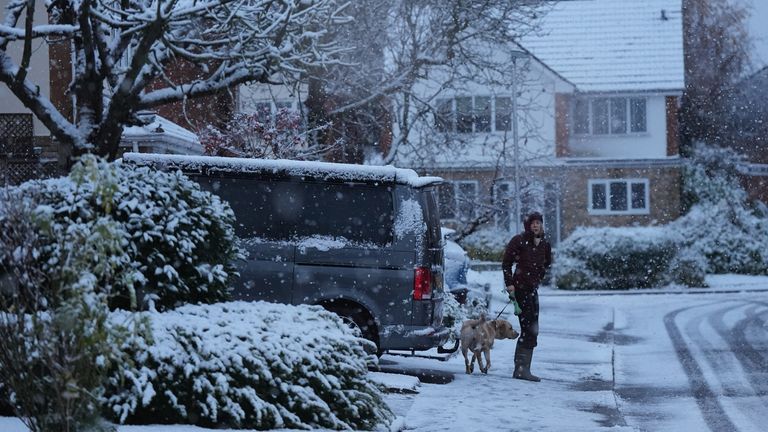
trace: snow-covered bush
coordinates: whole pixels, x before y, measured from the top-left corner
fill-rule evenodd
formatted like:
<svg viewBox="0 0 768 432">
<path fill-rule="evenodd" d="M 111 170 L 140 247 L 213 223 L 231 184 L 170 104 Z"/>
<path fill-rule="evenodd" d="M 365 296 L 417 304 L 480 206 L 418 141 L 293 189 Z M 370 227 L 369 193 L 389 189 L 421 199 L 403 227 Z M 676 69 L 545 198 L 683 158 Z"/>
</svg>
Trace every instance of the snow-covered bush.
<svg viewBox="0 0 768 432">
<path fill-rule="evenodd" d="M 355 335 L 336 315 L 316 306 L 294 306 L 257 302 L 234 302 L 199 306 L 187 305 L 168 312 L 143 312 L 151 321 L 151 339 L 136 337 L 127 341 L 121 348 L 130 354 L 136 367 L 126 372 L 125 379 L 115 375 L 111 380 L 105 404 L 114 421 L 132 423 L 188 423 L 206 426 L 264 429 L 285 428 L 373 429 L 391 423 L 393 415 L 382 399 L 380 391 L 367 377 L 367 365 L 372 359 L 363 349 L 364 340 Z M 130 322 L 131 313 L 117 311 L 110 318 L 117 323 Z"/>
<path fill-rule="evenodd" d="M 226 299 L 228 285 L 235 272 L 232 264 L 237 252 L 234 245 L 234 215 L 230 208 L 215 195 L 202 191 L 197 184 L 178 172 L 171 173 L 116 163 L 107 163 L 87 155 L 74 168 L 68 178 L 25 184 L 19 187 L 20 196 L 35 194 L 40 196 L 40 204 L 48 207 L 54 229 L 60 231 L 73 224 L 106 218 L 118 224 L 121 235 L 121 246 L 128 258 L 112 259 L 111 264 L 121 268 L 114 273 L 125 277 L 112 282 L 113 305 L 117 307 L 130 307 L 135 304 L 137 295 L 151 301 L 160 309 L 174 307 L 183 303 L 214 302 Z M 50 267 L 62 262 L 59 252 L 48 257 Z"/>
<path fill-rule="evenodd" d="M 657 227 L 613 228 L 582 228 L 578 229 L 559 245 L 553 270 L 553 274 L 558 288 L 569 289 L 619 289 L 652 287 L 664 284 L 669 278 L 670 264 L 677 254 L 678 236 L 669 234 L 667 230 Z"/>
<path fill-rule="evenodd" d="M 693 205 L 687 214 L 670 224 L 675 231 L 679 232 L 684 241 L 683 247 L 693 249 L 696 255 L 706 256 L 708 271 L 712 273 L 729 273 L 766 274 L 768 270 L 768 216 L 761 210 L 764 206 L 756 206 L 749 202 L 746 192 L 741 185 L 738 176 L 738 168 L 744 158 L 730 149 L 699 144 L 694 147 L 691 160 L 686 164 L 684 179 L 684 192 Z"/>
<path fill-rule="evenodd" d="M 119 373 L 123 361 L 121 353 L 112 349 L 120 342 L 123 328 L 107 324 L 109 296 L 112 282 L 124 283 L 120 270 L 129 260 L 123 249 L 124 232 L 119 224 L 105 216 L 70 219 L 66 225 L 57 223 L 55 210 L 41 193 L 44 189 L 43 184 L 36 182 L 26 186 L 24 190 L 8 189 L 0 192 L 0 397 L 31 431 L 74 430 L 102 430 L 107 428 L 100 419 L 100 397 L 103 393 L 103 383 L 110 368 Z M 108 191 L 116 178 L 108 176 L 101 184 L 100 193 Z"/>
<path fill-rule="evenodd" d="M 475 232 L 462 239 L 460 243 L 473 258 L 482 260 L 501 261 L 505 248 L 512 237 L 510 233 L 505 230 L 492 227 L 486 227 Z"/>
<path fill-rule="evenodd" d="M 734 205 L 734 203 L 723 200 L 716 203 L 698 203 L 685 215 L 670 224 L 671 229 L 680 233 L 683 240 L 681 247 L 692 249 L 697 254 L 706 258 L 708 273 L 768 274 L 768 218 L 759 216 L 745 206 Z"/>
</svg>

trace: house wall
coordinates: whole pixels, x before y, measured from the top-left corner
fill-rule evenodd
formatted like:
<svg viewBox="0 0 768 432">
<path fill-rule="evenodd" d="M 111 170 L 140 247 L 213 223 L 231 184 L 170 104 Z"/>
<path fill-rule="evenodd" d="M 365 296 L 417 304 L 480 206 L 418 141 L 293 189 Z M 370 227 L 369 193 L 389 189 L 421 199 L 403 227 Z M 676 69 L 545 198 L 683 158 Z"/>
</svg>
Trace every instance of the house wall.
<svg viewBox="0 0 768 432">
<path fill-rule="evenodd" d="M 492 86 L 476 82 L 451 82 L 450 88 L 441 87 L 438 83 L 448 81 L 443 71 L 431 70 L 427 79 L 419 81 L 413 90 L 420 102 L 429 103 L 433 111 L 441 100 L 463 97 L 510 97 L 517 90 L 517 111 L 509 120 L 513 124 L 516 116 L 518 131 L 518 160 L 522 163 L 552 163 L 555 153 L 555 93 L 574 90 L 550 71 L 532 60 L 521 61 L 515 72 L 515 86 Z M 500 165 L 514 166 L 515 146 L 513 127 L 506 131 L 465 133 L 437 131 L 434 113 L 423 114 L 425 107 L 412 101 L 409 119 L 421 118 L 412 124 L 407 140 L 408 144 L 401 147 L 394 164 L 414 168 L 449 168 L 476 167 L 485 169 Z M 393 129 L 394 142 L 400 142 L 403 133 L 396 122 Z M 403 119 L 403 107 L 395 101 L 397 119 Z M 494 78 L 512 83 L 512 69 L 507 76 Z"/>
<path fill-rule="evenodd" d="M 672 221 L 680 216 L 681 200 L 681 167 L 672 165 L 664 167 L 615 167 L 603 166 L 571 167 L 567 169 L 566 180 L 561 185 L 562 209 L 561 234 L 564 238 L 571 234 L 576 227 L 583 226 L 599 226 L 614 227 L 638 225 L 642 226 L 664 224 Z M 594 215 L 588 213 L 588 180 L 593 179 L 626 179 L 629 178 L 640 178 L 649 180 L 649 215 Z"/>
<path fill-rule="evenodd" d="M 663 158 L 667 156 L 667 104 L 665 95 L 647 95 L 647 132 L 634 134 L 620 135 L 570 135 L 568 145 L 569 156 L 593 158 L 600 157 L 629 159 L 652 158 Z"/>
<path fill-rule="evenodd" d="M 39 86 L 41 95 L 50 95 L 49 53 L 47 44 L 35 40 L 29 68 L 27 80 Z M 5 84 L 0 84 L 0 113 L 26 113 L 30 112 L 16 96 L 9 90 Z M 18 63 L 21 59 L 23 54 L 23 41 L 16 41 L 9 43 L 7 51 L 13 60 Z M 34 116 L 33 121 L 34 136 L 45 137 L 50 136 L 50 131 Z M 47 10 L 39 3 L 35 11 L 34 20 L 36 24 L 48 23 Z M 0 0 L 0 7 L 5 15 L 5 10 L 8 0 Z"/>
</svg>

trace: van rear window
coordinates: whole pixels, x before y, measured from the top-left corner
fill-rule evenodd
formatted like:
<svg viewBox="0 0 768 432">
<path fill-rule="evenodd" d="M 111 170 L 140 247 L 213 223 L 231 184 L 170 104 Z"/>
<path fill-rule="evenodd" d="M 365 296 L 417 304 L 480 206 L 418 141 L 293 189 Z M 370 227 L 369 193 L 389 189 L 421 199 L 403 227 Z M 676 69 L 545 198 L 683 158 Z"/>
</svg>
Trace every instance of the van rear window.
<svg viewBox="0 0 768 432">
<path fill-rule="evenodd" d="M 391 243 L 393 236 L 393 200 L 391 187 L 377 188 L 365 184 L 351 183 L 324 183 L 285 181 L 266 181 L 253 179 L 209 178 L 210 189 L 231 205 L 237 218 L 236 233 L 242 238 L 255 237 L 280 241 L 288 241 L 320 236 L 344 239 L 353 243 L 384 245 Z"/>
</svg>

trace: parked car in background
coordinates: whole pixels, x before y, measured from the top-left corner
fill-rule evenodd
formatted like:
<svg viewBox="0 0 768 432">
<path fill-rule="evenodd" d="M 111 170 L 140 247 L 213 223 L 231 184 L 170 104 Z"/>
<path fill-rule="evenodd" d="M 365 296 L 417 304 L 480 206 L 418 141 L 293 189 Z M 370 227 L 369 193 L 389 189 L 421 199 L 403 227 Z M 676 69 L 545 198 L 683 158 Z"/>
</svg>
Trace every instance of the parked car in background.
<svg viewBox="0 0 768 432">
<path fill-rule="evenodd" d="M 442 179 L 434 177 L 420 177 L 414 171 L 389 167 L 310 162 L 128 153 L 122 158 L 128 163 L 153 166 L 160 169 L 179 169 L 207 190 L 217 194 L 233 208 L 237 222 L 235 230 L 248 256 L 239 264 L 240 278 L 232 293 L 233 300 L 260 300 L 291 304 L 315 304 L 337 313 L 377 345 L 378 350 L 424 350 L 443 345 L 450 331 L 442 325 L 444 290 L 443 244 L 440 231 L 436 187 Z"/>
<path fill-rule="evenodd" d="M 490 305 L 491 294 L 489 286 L 476 283 L 468 282 L 467 275 L 470 269 L 471 261 L 466 252 L 459 244 L 449 239 L 455 230 L 445 227 L 440 227 L 444 241 L 445 255 L 445 271 L 444 269 L 446 290 L 452 294 L 461 305 L 469 304 L 473 306 L 482 306 L 487 309 Z"/>
</svg>

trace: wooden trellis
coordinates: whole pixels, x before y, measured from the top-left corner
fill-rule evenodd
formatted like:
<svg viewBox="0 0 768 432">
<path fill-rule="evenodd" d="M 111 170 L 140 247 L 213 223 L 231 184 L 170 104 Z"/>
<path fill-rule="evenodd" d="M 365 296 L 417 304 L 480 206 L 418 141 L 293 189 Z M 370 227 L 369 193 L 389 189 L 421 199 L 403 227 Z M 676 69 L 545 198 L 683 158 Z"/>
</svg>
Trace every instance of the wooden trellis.
<svg viewBox="0 0 768 432">
<path fill-rule="evenodd" d="M 0 113 L 0 185 L 15 185 L 31 179 L 47 176 L 52 167 L 43 166 L 34 147 L 33 118 L 31 114 L 18 114 Z"/>
</svg>

